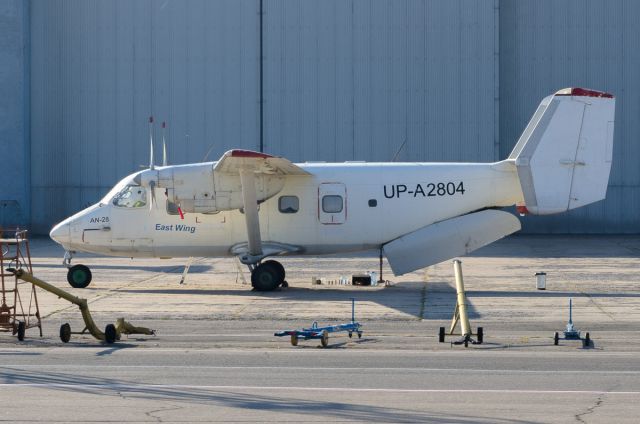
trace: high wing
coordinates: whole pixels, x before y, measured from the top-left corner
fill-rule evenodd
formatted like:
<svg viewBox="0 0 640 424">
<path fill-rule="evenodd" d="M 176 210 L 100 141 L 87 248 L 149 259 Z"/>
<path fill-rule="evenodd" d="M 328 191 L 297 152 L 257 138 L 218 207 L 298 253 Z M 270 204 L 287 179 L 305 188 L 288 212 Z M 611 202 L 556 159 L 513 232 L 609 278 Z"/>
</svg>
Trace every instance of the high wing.
<svg viewBox="0 0 640 424">
<path fill-rule="evenodd" d="M 257 174 L 276 175 L 287 175 L 310 176 L 311 174 L 285 159 L 258 152 L 243 150 L 230 150 L 225 153 L 214 167 L 214 174 L 239 175 L 242 189 L 243 207 L 247 232 L 247 242 L 232 247 L 232 252 L 238 256 L 241 262 L 250 265 L 254 265 L 267 256 L 284 253 L 291 253 L 297 251 L 299 247 L 267 242 L 263 245 L 260 234 L 260 227 L 258 211 L 258 199 L 256 193 L 256 184 L 255 180 Z"/>
<path fill-rule="evenodd" d="M 241 169 L 246 168 L 252 169 L 256 173 L 271 175 L 312 175 L 308 172 L 284 158 L 253 151 L 236 149 L 227 151 L 223 155 L 214 167 L 214 172 L 231 175 L 239 175 Z"/>
</svg>

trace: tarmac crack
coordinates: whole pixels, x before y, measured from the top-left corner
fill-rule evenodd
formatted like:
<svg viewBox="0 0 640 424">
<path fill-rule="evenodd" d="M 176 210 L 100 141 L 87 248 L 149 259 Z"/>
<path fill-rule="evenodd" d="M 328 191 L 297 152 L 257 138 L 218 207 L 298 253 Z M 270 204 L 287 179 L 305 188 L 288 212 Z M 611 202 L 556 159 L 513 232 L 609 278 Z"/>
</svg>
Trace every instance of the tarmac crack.
<svg viewBox="0 0 640 424">
<path fill-rule="evenodd" d="M 588 422 L 583 419 L 584 418 L 588 415 L 593 414 L 595 410 L 601 406 L 604 401 L 604 394 L 600 394 L 602 395 L 599 395 L 594 404 L 588 408 L 583 412 L 579 414 L 575 414 L 575 420 L 581 423 L 586 424 L 586 422 Z"/>
<path fill-rule="evenodd" d="M 172 406 L 174 407 L 170 407 L 160 408 L 145 412 L 145 415 L 152 419 L 155 419 L 157 423 L 158 422 L 164 422 L 162 418 L 162 417 L 155 415 L 156 414 L 164 412 L 181 410 L 184 407 L 180 406 Z"/>
</svg>

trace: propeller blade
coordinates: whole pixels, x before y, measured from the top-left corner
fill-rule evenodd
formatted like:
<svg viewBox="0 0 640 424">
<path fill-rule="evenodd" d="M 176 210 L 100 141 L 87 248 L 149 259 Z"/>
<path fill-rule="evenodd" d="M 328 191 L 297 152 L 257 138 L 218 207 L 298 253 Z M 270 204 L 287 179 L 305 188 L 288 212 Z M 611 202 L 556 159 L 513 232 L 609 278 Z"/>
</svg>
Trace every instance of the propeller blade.
<svg viewBox="0 0 640 424">
<path fill-rule="evenodd" d="M 154 168 L 154 156 L 153 135 L 153 116 L 149 116 L 149 130 L 150 150 L 150 163 L 149 167 L 152 171 Z"/>
<path fill-rule="evenodd" d="M 166 125 L 164 121 L 162 123 L 162 131 L 163 151 L 163 166 L 167 166 L 168 165 L 167 160 L 167 153 L 166 146 L 165 135 Z"/>
<path fill-rule="evenodd" d="M 156 199 L 155 188 L 156 184 L 154 180 L 150 181 L 149 185 L 151 193 L 151 197 L 150 210 L 155 206 L 153 205 L 157 205 Z"/>
</svg>

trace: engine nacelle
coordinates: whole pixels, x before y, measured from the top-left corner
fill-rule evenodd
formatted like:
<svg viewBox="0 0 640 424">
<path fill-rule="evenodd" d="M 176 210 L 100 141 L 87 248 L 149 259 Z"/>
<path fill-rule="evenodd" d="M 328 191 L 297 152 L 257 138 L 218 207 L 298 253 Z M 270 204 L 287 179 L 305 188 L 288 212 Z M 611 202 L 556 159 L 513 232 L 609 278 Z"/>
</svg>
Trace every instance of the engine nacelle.
<svg viewBox="0 0 640 424">
<path fill-rule="evenodd" d="M 168 201 L 181 208 L 182 212 L 195 213 L 213 213 L 230 210 L 239 209 L 243 207 L 242 187 L 239 175 L 224 174 L 214 171 L 215 163 L 202 163 L 204 164 L 181 165 L 159 168 L 142 172 L 140 176 L 140 184 L 146 187 L 154 187 L 158 190 L 163 190 Z M 284 177 L 277 175 L 268 175 L 257 173 L 255 179 L 257 199 L 261 202 L 268 199 L 278 193 L 284 185 Z M 162 196 L 158 191 L 156 197 L 159 202 Z"/>
</svg>

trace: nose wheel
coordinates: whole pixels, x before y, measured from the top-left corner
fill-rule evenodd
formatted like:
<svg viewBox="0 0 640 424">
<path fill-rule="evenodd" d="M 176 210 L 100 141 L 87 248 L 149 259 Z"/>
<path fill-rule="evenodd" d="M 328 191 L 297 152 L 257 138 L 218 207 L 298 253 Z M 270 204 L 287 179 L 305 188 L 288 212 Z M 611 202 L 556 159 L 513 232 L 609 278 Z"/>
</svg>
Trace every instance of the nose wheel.
<svg viewBox="0 0 640 424">
<path fill-rule="evenodd" d="M 251 275 L 251 280 L 253 288 L 258 291 L 271 291 L 280 286 L 286 287 L 289 285 L 285 280 L 285 270 L 281 263 L 274 260 L 269 260 L 260 264 L 253 269 Z"/>
<path fill-rule="evenodd" d="M 70 285 L 75 288 L 83 288 L 87 287 L 90 283 L 92 279 L 92 274 L 90 270 L 87 266 L 78 264 L 77 265 L 71 266 L 68 270 L 67 276 L 67 280 Z"/>
</svg>

